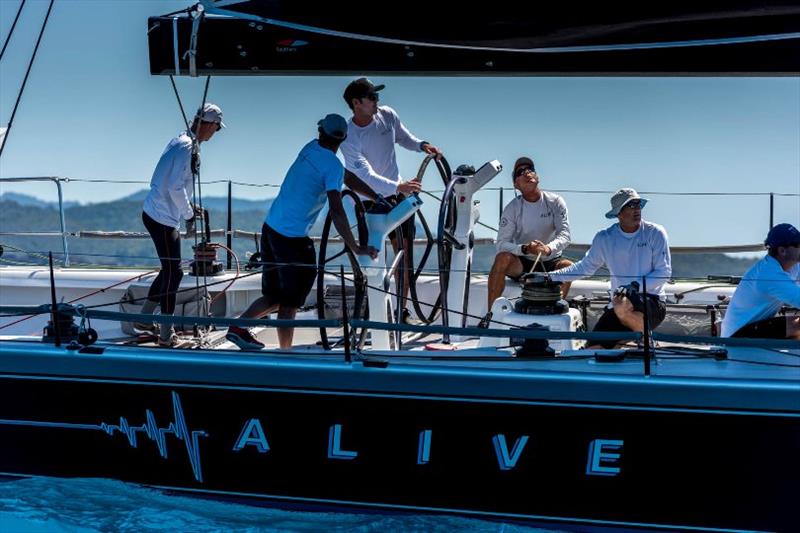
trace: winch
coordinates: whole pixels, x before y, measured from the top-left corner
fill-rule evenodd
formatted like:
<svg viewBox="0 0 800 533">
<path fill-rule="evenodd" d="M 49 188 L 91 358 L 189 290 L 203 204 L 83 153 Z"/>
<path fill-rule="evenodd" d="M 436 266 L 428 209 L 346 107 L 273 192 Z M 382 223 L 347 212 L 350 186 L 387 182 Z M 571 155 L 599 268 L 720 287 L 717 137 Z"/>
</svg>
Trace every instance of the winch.
<svg viewBox="0 0 800 533">
<path fill-rule="evenodd" d="M 68 343 L 73 341 L 77 341 L 80 333 L 78 325 L 74 323 L 73 315 L 63 312 L 58 305 L 43 331 L 42 337 L 42 341 L 46 343 L 55 343 L 57 337 L 61 343 Z"/>
<path fill-rule="evenodd" d="M 561 283 L 543 279 L 532 278 L 524 281 L 522 287 L 521 298 L 514 303 L 514 311 L 518 313 L 532 315 L 543 315 L 562 314 L 567 312 L 569 308 L 568 304 L 561 296 Z"/>
<path fill-rule="evenodd" d="M 580 311 L 573 308 L 561 297 L 561 283 L 553 281 L 545 276 L 536 275 L 534 276 L 523 276 L 521 297 L 512 304 L 508 298 L 501 297 L 494 301 L 491 309 L 493 323 L 492 327 L 496 329 L 530 329 L 547 330 L 555 332 L 583 331 L 585 328 Z M 518 347 L 516 356 L 552 355 L 550 348 L 558 352 L 583 348 L 586 342 L 576 339 L 557 339 L 541 345 L 534 340 L 529 339 L 524 341 L 516 340 L 512 337 L 512 345 Z M 500 338 L 483 338 L 479 342 L 480 347 L 500 346 Z"/>
<path fill-rule="evenodd" d="M 202 240 L 196 245 L 192 247 L 194 253 L 193 260 L 190 264 L 191 275 L 196 276 L 214 276 L 224 273 L 224 268 L 223 263 L 217 259 L 217 252 L 220 246 L 211 242 L 211 234 L 208 211 L 203 209 L 202 214 L 204 226 L 204 235 Z"/>
</svg>

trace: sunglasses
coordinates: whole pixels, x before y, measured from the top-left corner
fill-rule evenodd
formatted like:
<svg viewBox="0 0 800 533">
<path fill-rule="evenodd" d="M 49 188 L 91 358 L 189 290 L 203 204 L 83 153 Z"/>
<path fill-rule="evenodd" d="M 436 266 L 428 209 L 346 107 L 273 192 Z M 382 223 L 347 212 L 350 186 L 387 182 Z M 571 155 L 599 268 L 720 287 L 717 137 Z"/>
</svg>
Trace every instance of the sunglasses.
<svg viewBox="0 0 800 533">
<path fill-rule="evenodd" d="M 643 207 L 643 203 L 639 201 L 634 201 L 627 203 L 624 208 L 636 209 L 640 209 Z"/>
<path fill-rule="evenodd" d="M 516 178 L 521 176 L 529 171 L 532 171 L 531 167 L 524 166 L 519 168 L 515 171 L 514 176 Z"/>
<path fill-rule="evenodd" d="M 374 102 L 377 102 L 379 99 L 379 95 L 376 93 L 369 93 L 364 97 Z"/>
</svg>

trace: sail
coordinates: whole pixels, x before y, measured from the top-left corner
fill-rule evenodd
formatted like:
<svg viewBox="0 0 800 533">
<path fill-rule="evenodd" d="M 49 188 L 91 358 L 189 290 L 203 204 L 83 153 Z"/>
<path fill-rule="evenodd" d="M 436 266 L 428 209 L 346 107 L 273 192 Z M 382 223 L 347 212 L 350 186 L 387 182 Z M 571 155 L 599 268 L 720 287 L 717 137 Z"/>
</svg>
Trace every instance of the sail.
<svg viewBox="0 0 800 533">
<path fill-rule="evenodd" d="M 644 74 L 788 74 L 800 72 L 800 4 L 794 1 L 647 2 L 610 8 L 607 3 L 555 3 L 494 1 L 479 8 L 465 8 L 464 2 L 445 2 L 387 4 L 379 10 L 369 4 L 316 3 L 264 0 L 203 0 L 204 16 L 197 21 L 185 15 L 150 17 L 148 26 L 151 74 L 206 75 L 354 74 L 359 73 L 451 75 Z"/>
</svg>

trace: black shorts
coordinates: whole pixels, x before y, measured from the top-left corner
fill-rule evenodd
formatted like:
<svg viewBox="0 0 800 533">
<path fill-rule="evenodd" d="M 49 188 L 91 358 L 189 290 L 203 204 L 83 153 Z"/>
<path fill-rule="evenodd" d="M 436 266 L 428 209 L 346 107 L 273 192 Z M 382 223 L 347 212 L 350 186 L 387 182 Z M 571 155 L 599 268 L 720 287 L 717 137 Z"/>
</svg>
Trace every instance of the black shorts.
<svg viewBox="0 0 800 533">
<path fill-rule="evenodd" d="M 762 338 L 783 339 L 787 339 L 787 319 L 783 316 L 779 316 L 750 323 L 737 330 L 731 337 L 748 338 Z"/>
<path fill-rule="evenodd" d="M 416 219 L 416 215 L 410 217 L 400 225 L 404 240 L 414 240 L 416 233 L 416 227 L 415 223 Z M 389 196 L 385 199 L 394 206 L 405 198 L 395 195 Z M 364 200 L 363 203 L 365 210 L 368 211 L 373 207 L 374 202 L 370 200 Z M 391 231 L 388 236 L 391 240 L 395 240 L 397 236 L 395 231 Z"/>
<path fill-rule="evenodd" d="M 556 265 L 563 258 L 559 256 L 552 259 L 544 261 L 539 261 L 533 271 L 538 272 L 550 272 L 556 270 Z M 518 256 L 519 259 L 522 265 L 522 274 L 516 277 L 508 276 L 511 279 L 517 281 L 525 274 L 530 272 L 535 260 L 531 259 L 526 256 Z"/>
<path fill-rule="evenodd" d="M 636 301 L 632 302 L 635 311 L 644 313 L 644 305 L 647 306 L 648 319 L 651 331 L 655 329 L 664 321 L 666 314 L 666 304 L 655 295 L 647 294 L 645 298 L 640 298 Z M 622 324 L 612 308 L 608 308 L 601 316 L 593 329 L 594 332 L 607 332 L 622 331 L 627 332 L 633 330 Z M 616 345 L 618 341 L 610 340 L 595 343 L 607 348 L 612 348 Z"/>
<path fill-rule="evenodd" d="M 313 242 L 309 237 L 287 237 L 277 232 L 264 223 L 262 227 L 261 240 L 262 282 L 262 295 L 272 304 L 279 304 L 286 307 L 297 308 L 303 307 L 316 277 L 316 254 Z"/>
</svg>

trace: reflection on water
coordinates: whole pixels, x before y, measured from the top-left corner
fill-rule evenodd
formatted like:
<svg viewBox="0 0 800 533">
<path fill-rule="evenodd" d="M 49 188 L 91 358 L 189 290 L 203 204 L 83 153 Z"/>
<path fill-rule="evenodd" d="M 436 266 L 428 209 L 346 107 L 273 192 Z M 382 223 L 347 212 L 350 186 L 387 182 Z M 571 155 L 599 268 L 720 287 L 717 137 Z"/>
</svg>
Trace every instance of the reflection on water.
<svg viewBox="0 0 800 533">
<path fill-rule="evenodd" d="M 303 511 L 268 508 L 164 494 L 160 491 L 106 479 L 28 478 L 0 482 L 0 532 L 61 532 L 84 533 L 114 531 L 130 532 L 151 531 L 209 532 L 214 531 L 246 532 L 323 531 L 372 532 L 407 531 L 443 532 L 460 531 L 516 533 L 521 532 L 553 531 L 502 523 L 449 516 L 432 515 Z"/>
</svg>

